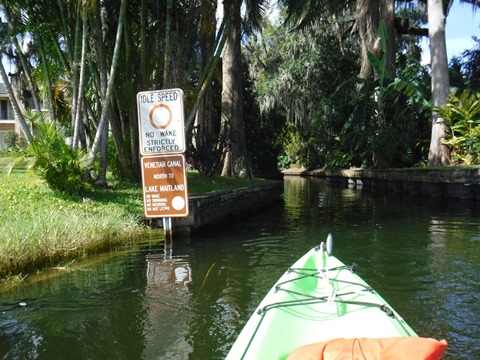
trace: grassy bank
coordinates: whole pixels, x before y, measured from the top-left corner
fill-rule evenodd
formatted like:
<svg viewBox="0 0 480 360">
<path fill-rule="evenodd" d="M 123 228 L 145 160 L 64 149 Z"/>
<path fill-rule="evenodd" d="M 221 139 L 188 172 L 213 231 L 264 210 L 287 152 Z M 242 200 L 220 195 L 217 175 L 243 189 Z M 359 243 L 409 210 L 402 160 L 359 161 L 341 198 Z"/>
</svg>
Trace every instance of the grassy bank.
<svg viewBox="0 0 480 360">
<path fill-rule="evenodd" d="M 140 184 L 136 183 L 110 181 L 107 189 L 97 188 L 89 190 L 76 197 L 66 197 L 49 189 L 38 177 L 31 174 L 21 167 L 16 170 L 8 177 L 4 168 L 11 159 L 0 156 L 0 278 L 4 278 L 22 273 L 30 272 L 45 266 L 61 264 L 88 253 L 97 252 L 115 245 L 137 241 L 146 229 L 143 220 L 143 204 Z M 262 180 L 228 179 L 221 178 L 211 179 L 204 179 L 195 173 L 188 173 L 189 195 L 196 195 L 215 190 L 248 185 Z"/>
<path fill-rule="evenodd" d="M 93 190 L 74 198 L 63 196 L 51 190 L 37 177 L 29 173 L 23 168 L 14 171 L 11 176 L 7 176 L 3 166 L 9 159 L 1 159 L 0 164 L 1 168 L 0 179 L 0 277 L 33 271 L 43 266 L 61 263 L 90 252 L 98 251 L 112 245 L 134 240 L 141 235 L 144 229 L 141 224 L 142 202 L 139 187 L 132 184 L 114 184 L 108 189 Z"/>
</svg>

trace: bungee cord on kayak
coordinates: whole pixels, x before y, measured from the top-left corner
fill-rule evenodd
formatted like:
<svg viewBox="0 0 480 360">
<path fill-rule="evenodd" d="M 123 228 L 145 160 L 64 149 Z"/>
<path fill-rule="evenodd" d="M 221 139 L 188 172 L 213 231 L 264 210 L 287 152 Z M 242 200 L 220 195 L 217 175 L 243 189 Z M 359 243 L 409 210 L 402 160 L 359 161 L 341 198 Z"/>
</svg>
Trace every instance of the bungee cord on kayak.
<svg viewBox="0 0 480 360">
<path fill-rule="evenodd" d="M 294 359 L 302 359 L 305 351 L 316 353 L 328 347 L 342 347 L 344 343 L 353 357 L 351 341 L 356 347 L 359 343 L 358 355 L 363 354 L 363 347 L 375 349 L 376 359 L 381 359 L 383 354 L 397 354 L 406 346 L 425 356 L 417 359 L 439 359 L 445 350 L 447 343 L 433 339 L 419 338 L 415 332 L 377 292 L 356 274 L 357 264 L 346 265 L 331 254 L 332 239 L 330 234 L 326 243 L 313 248 L 291 266 L 268 292 L 246 324 L 227 356 L 227 360 L 248 359 L 284 359 L 295 353 Z M 399 359 L 413 359 L 401 355 Z"/>
<path fill-rule="evenodd" d="M 322 302 L 327 303 L 338 303 L 362 306 L 367 307 L 375 307 L 383 311 L 389 316 L 398 321 L 407 334 L 411 334 L 402 324 L 402 319 L 389 307 L 382 303 L 378 303 L 362 301 L 346 300 L 342 299 L 342 296 L 348 296 L 362 292 L 366 293 L 375 291 L 372 287 L 361 283 L 325 277 L 328 272 L 346 270 L 352 272 L 358 267 L 354 262 L 352 265 L 348 265 L 326 269 L 289 268 L 287 272 L 299 274 L 300 276 L 280 283 L 275 286 L 275 291 L 284 291 L 292 295 L 302 296 L 304 298 L 268 304 L 257 312 L 260 316 L 269 310 L 282 307 L 289 307 L 303 305 L 309 305 Z M 283 285 L 297 281 L 308 277 L 312 277 L 325 281 L 335 294 L 331 294 L 324 296 L 316 296 L 282 287 Z M 360 287 L 362 289 L 342 293 L 338 293 L 333 286 L 332 283 L 340 283 L 352 285 Z"/>
</svg>

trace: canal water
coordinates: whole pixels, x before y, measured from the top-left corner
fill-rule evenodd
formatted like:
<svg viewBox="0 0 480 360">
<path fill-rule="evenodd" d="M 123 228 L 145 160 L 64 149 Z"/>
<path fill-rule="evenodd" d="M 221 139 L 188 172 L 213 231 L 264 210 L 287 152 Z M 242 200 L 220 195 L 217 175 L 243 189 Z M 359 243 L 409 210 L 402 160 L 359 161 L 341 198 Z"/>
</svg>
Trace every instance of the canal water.
<svg viewBox="0 0 480 360">
<path fill-rule="evenodd" d="M 0 359 L 223 359 L 252 311 L 285 269 L 308 250 L 325 239 L 329 232 L 334 236 L 334 254 L 346 263 L 356 262 L 359 266 L 358 273 L 384 297 L 421 336 L 445 339 L 449 342 L 446 359 L 480 359 L 480 208 L 478 203 L 429 199 L 328 186 L 319 178 L 286 177 L 284 198 L 270 207 L 194 236 L 190 240 L 176 239 L 170 244 L 164 244 L 162 232 L 154 231 L 139 245 L 117 249 L 109 253 L 85 259 L 42 273 L 43 277 L 30 277 L 23 286 L 0 294 Z"/>
</svg>

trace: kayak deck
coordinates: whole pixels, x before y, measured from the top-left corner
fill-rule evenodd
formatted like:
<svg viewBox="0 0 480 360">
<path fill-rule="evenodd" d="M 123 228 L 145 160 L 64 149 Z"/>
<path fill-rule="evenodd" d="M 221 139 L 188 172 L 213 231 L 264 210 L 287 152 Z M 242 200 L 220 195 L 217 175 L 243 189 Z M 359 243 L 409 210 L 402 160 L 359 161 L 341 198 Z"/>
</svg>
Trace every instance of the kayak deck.
<svg viewBox="0 0 480 360">
<path fill-rule="evenodd" d="M 409 336 L 417 336 L 408 324 L 388 305 L 386 301 L 355 273 L 355 265 L 347 266 L 333 256 L 329 256 L 323 247 L 319 246 L 310 250 L 291 267 L 284 274 L 267 294 L 247 323 L 229 353 L 226 359 L 286 359 L 291 352 L 302 345 L 337 338 L 377 338 Z"/>
</svg>

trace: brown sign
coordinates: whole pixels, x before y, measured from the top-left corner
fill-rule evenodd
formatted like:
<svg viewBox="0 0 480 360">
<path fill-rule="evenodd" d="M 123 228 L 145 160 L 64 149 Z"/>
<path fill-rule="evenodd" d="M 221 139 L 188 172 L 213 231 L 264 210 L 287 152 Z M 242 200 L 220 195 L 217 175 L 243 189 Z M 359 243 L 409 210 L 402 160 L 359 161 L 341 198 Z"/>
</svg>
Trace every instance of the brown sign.
<svg viewBox="0 0 480 360">
<path fill-rule="evenodd" d="M 188 215 L 188 197 L 186 176 L 185 163 L 185 158 L 183 154 L 170 155 L 165 155 L 142 157 L 141 162 L 142 170 L 143 192 L 145 215 L 147 217 L 184 217 Z"/>
</svg>

